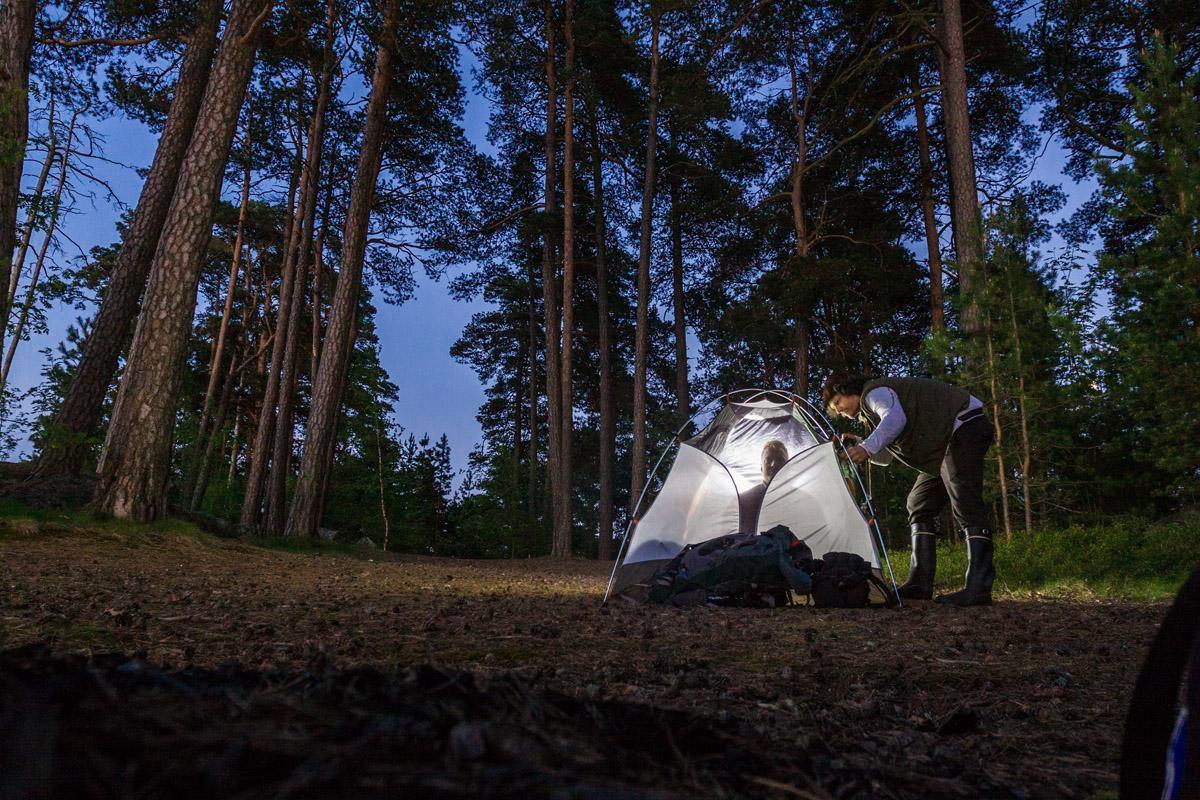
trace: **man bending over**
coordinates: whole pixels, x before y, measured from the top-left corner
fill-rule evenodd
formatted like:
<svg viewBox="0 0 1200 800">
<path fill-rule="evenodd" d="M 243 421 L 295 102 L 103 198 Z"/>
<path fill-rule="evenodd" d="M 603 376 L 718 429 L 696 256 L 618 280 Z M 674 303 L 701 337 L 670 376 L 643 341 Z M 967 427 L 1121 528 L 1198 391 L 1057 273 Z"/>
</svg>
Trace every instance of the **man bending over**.
<svg viewBox="0 0 1200 800">
<path fill-rule="evenodd" d="M 948 502 L 967 540 L 969 563 L 963 590 L 938 597 L 936 601 L 958 606 L 989 605 L 994 577 L 992 532 L 982 494 L 984 457 L 995 436 L 978 398 L 951 384 L 920 378 L 882 378 L 874 379 L 838 372 L 830 376 L 823 387 L 823 399 L 830 412 L 861 421 L 870 434 L 864 439 L 849 434 L 842 437 L 849 446 L 848 455 L 856 463 L 889 464 L 893 458 L 920 472 L 906 500 L 913 545 L 910 577 L 898 590 L 902 599 L 932 599 L 936 560 L 935 538 L 937 517 Z"/>
</svg>

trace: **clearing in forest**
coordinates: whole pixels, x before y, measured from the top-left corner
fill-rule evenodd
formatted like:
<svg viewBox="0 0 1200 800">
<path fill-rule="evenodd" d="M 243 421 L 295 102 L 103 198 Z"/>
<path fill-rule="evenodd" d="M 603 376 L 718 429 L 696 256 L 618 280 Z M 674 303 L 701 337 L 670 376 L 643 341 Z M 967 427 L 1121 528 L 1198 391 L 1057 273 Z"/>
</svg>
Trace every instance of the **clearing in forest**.
<svg viewBox="0 0 1200 800">
<path fill-rule="evenodd" d="M 1081 797 L 1114 790 L 1121 725 L 1139 664 L 1164 608 L 1161 604 L 1048 596 L 1000 596 L 992 607 L 963 610 L 936 606 L 883 610 L 663 608 L 599 603 L 609 566 L 581 561 L 482 562 L 384 554 L 368 549 L 293 552 L 200 534 L 178 523 L 147 531 L 113 523 L 86 525 L 10 519 L 0 523 L 0 650 L 43 645 L 0 657 L 0 687 L 10 699 L 44 680 L 75 687 L 75 714 L 93 713 L 97 743 L 106 717 L 120 720 L 130 759 L 159 759 L 128 774 L 155 774 L 158 786 L 182 786 L 187 769 L 211 771 L 215 758 L 236 789 L 241 761 L 227 752 L 232 741 L 273 754 L 254 779 L 263 791 L 417 787 L 434 796 L 553 796 L 553 786 L 574 785 L 581 796 L 664 797 L 700 788 L 715 796 L 833 797 L 845 792 L 884 797 Z M 70 679 L 87 662 L 60 656 L 91 655 L 93 680 Z M 117 718 L 101 710 L 123 691 L 129 695 Z M 200 696 L 229 708 L 197 717 Z M 143 751 L 135 745 L 143 726 L 148 740 L 176 732 Z M 371 733 L 337 739 L 369 718 Z M 416 714 L 425 697 L 441 703 Z"/>
</svg>

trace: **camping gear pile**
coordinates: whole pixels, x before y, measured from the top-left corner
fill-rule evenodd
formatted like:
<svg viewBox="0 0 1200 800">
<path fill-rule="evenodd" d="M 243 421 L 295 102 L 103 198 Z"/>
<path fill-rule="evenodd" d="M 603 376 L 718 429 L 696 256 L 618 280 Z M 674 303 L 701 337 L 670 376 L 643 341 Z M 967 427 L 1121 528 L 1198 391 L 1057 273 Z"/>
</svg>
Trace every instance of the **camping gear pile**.
<svg viewBox="0 0 1200 800">
<path fill-rule="evenodd" d="M 675 461 L 648 509 L 638 517 L 648 491 L 643 491 L 613 571 L 606 596 L 677 605 L 712 603 L 771 607 L 791 602 L 796 595 L 808 596 L 814 605 L 851 607 L 895 599 L 895 584 L 865 488 L 853 464 L 839 455 L 840 445 L 831 424 L 819 411 L 794 394 L 760 390 L 748 390 L 726 396 L 726 403 L 705 428 L 689 439 L 679 439 Z M 764 484 L 761 457 L 765 444 L 781 442 L 789 454 L 785 463 Z M 745 494 L 760 492 L 761 502 L 753 532 L 739 531 L 739 506 Z M 864 500 L 861 508 L 852 492 L 855 485 Z M 737 395 L 750 395 L 742 402 L 729 399 Z"/>
</svg>

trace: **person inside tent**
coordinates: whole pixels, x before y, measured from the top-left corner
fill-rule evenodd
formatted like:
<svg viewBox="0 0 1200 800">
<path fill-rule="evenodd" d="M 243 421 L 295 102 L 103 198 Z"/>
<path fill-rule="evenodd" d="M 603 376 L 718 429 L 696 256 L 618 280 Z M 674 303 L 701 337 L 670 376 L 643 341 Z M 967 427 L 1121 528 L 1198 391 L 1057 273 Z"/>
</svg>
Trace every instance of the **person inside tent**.
<svg viewBox="0 0 1200 800">
<path fill-rule="evenodd" d="M 860 419 L 870 434 L 864 439 L 849 434 L 842 436 L 853 462 L 886 465 L 894 459 L 920 472 L 907 498 L 912 548 L 911 572 L 907 581 L 898 588 L 902 599 L 932 599 L 936 558 L 936 520 L 948 501 L 968 544 L 968 567 L 963 590 L 936 598 L 938 602 L 959 606 L 990 605 L 994 577 L 992 532 L 982 492 L 984 457 L 995 436 L 979 399 L 963 389 L 943 382 L 920 378 L 877 378 L 834 372 L 823 386 L 823 399 L 831 414 Z"/>
<path fill-rule="evenodd" d="M 739 493 L 739 533 L 756 533 L 757 522 L 767 487 L 771 480 L 787 461 L 789 456 L 785 444 L 778 440 L 771 440 L 764 445 L 761 455 L 761 463 L 762 482 L 747 490 Z"/>
</svg>

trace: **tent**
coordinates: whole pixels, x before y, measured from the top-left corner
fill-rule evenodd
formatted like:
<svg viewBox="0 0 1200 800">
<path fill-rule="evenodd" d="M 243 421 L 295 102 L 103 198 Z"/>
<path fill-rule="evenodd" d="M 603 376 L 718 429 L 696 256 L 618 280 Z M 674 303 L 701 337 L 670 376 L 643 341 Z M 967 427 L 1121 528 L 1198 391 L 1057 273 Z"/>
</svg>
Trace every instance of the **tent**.
<svg viewBox="0 0 1200 800">
<path fill-rule="evenodd" d="M 640 497 L 618 554 L 605 599 L 643 583 L 687 546 L 739 530 L 739 508 L 745 518 L 747 497 L 762 498 L 752 531 L 762 531 L 783 523 L 812 549 L 815 558 L 833 551 L 856 553 L 868 561 L 879 574 L 885 569 L 894 588 L 895 583 L 866 489 L 854 464 L 840 456 L 833 428 L 819 409 L 793 393 L 754 389 L 723 396 L 724 405 L 707 426 L 692 438 L 675 437 L 679 447 L 674 463 L 648 509 L 642 512 L 648 490 L 669 449 L 664 452 Z M 782 443 L 787 459 L 764 486 L 763 451 L 768 442 Z M 680 429 L 680 434 L 706 410 L 702 410 Z M 859 492 L 865 501 L 861 509 L 853 494 Z"/>
</svg>

